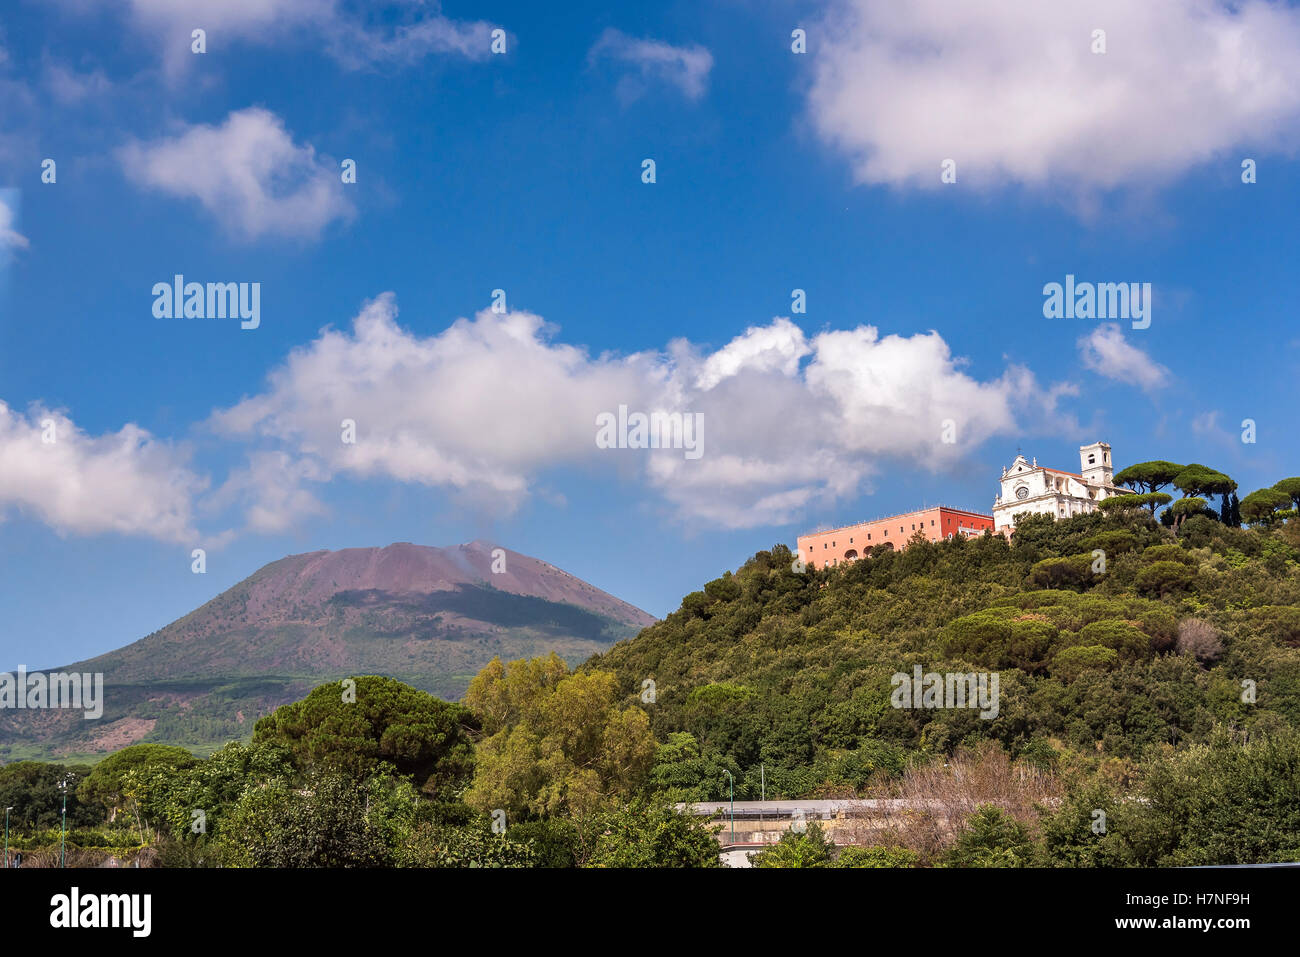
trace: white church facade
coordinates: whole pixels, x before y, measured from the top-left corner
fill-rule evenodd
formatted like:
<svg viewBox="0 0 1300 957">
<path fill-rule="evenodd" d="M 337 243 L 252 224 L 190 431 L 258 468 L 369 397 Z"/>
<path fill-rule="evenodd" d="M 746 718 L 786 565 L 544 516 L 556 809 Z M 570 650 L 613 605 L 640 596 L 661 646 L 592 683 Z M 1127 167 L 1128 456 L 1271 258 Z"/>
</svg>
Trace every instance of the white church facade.
<svg viewBox="0 0 1300 957">
<path fill-rule="evenodd" d="M 1008 534 L 1014 529 L 1017 516 L 1023 514 L 1049 514 L 1059 519 L 1095 511 L 1098 502 L 1114 495 L 1131 494 L 1131 490 L 1114 486 L 1110 446 L 1103 441 L 1080 447 L 1080 474 L 1039 466 L 1035 458 L 1031 461 L 1020 455 L 1002 473 L 1000 495 L 996 498 L 993 509 L 994 532 Z"/>
</svg>

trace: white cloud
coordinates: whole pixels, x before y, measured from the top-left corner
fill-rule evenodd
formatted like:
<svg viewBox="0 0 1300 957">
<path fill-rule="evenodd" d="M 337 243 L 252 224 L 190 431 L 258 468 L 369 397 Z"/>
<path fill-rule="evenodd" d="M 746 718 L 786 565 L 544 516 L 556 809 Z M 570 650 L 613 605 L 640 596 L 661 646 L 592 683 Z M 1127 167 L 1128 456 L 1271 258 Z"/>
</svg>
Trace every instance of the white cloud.
<svg viewBox="0 0 1300 957">
<path fill-rule="evenodd" d="M 848 155 L 860 182 L 938 187 L 941 161 L 956 159 L 959 183 L 1111 187 L 1123 184 L 1156 184 L 1231 150 L 1295 148 L 1295 121 L 1300 115 L 1300 9 L 1262 0 L 1228 4 L 1214 0 L 996 0 L 980 4 L 956 0 L 839 0 L 827 21 L 811 34 L 817 45 L 809 103 L 813 125 L 824 138 Z M 1092 30 L 1106 30 L 1107 53 L 1091 53 Z"/>
<path fill-rule="evenodd" d="M 656 40 L 631 37 L 614 28 L 607 28 L 589 51 L 588 62 L 610 59 L 635 69 L 635 73 L 624 74 L 616 89 L 621 100 L 629 102 L 641 96 L 653 81 L 676 87 L 689 100 L 699 100 L 706 92 L 713 59 L 712 55 L 703 45 L 675 46 Z"/>
<path fill-rule="evenodd" d="M 191 522 L 192 498 L 205 484 L 186 467 L 183 453 L 131 423 L 116 432 L 93 437 L 80 430 L 66 415 L 35 406 L 24 416 L 0 401 L 0 517 L 8 508 L 29 514 L 62 533 L 95 534 L 109 532 L 150 537 L 166 542 L 193 543 L 196 535 Z M 52 433 L 54 442 L 42 441 Z"/>
<path fill-rule="evenodd" d="M 725 379 L 738 374 L 741 370 L 779 372 L 786 376 L 794 376 L 802 358 L 808 354 L 809 348 L 802 330 L 787 318 L 775 317 L 768 327 L 752 327 L 710 356 L 704 361 L 696 381 L 697 386 L 704 390 L 711 389 Z"/>
<path fill-rule="evenodd" d="M 1221 414 L 1220 410 L 1211 410 L 1195 415 L 1191 421 L 1191 432 L 1199 441 L 1199 446 L 1213 450 L 1216 455 L 1228 455 L 1235 463 L 1242 463 L 1243 453 L 1248 447 L 1243 441 L 1243 434 L 1251 420 L 1247 419 L 1232 427 L 1220 422 Z M 1272 463 L 1270 467 L 1278 469 L 1283 467 L 1277 463 Z"/>
<path fill-rule="evenodd" d="M 1026 370 L 1012 367 L 997 379 L 982 382 L 964 373 L 939 334 L 883 337 L 870 325 L 806 338 L 788 318 L 755 327 L 712 352 L 677 339 L 662 352 L 599 356 L 554 341 L 555 330 L 535 314 L 481 312 L 432 337 L 420 337 L 399 325 L 391 293 L 366 304 L 349 332 L 327 329 L 270 373 L 266 390 L 212 416 L 219 433 L 276 447 L 292 456 L 285 462 L 310 461 L 313 481 L 337 474 L 385 478 L 454 490 L 508 513 L 533 493 L 546 470 L 564 467 L 610 470 L 646 481 L 681 522 L 742 528 L 794 521 L 809 507 L 853 495 L 883 466 L 900 463 L 936 470 L 950 467 L 990 436 L 1017 434 L 1014 408 L 1050 406 L 1059 390 L 1042 389 Z M 624 405 L 630 410 L 703 413 L 703 457 L 688 461 L 681 450 L 603 450 L 595 446 L 595 416 Z M 340 441 L 342 420 L 356 421 L 356 445 Z M 952 420 L 956 443 L 942 441 L 946 420 Z"/>
<path fill-rule="evenodd" d="M 677 356 L 681 378 L 707 384 L 712 377 L 697 370 L 717 370 L 724 356 L 732 374 L 709 388 L 684 396 L 690 410 L 704 412 L 706 453 L 699 461 L 686 461 L 679 455 L 657 454 L 648 463 L 648 479 L 687 519 L 731 528 L 786 523 L 800 519 L 813 506 L 825 507 L 856 494 L 885 468 L 900 464 L 936 472 L 950 468 L 991 436 L 1016 434 L 1018 427 L 1013 409 L 1027 397 L 1041 391 L 1028 371 L 1013 367 L 996 380 L 981 382 L 964 373 L 939 334 L 882 336 L 872 325 L 818 334 L 807 343 L 805 365 L 784 360 L 798 350 L 788 320 L 777 319 L 770 326 L 754 328 L 711 355 Z M 950 419 L 955 442 L 942 441 Z M 772 349 L 773 341 L 786 341 L 782 349 Z"/>
<path fill-rule="evenodd" d="M 318 17 L 331 15 L 337 6 L 334 0 L 190 0 L 180 5 L 173 0 L 129 0 L 130 10 L 136 18 L 149 23 L 172 22 L 189 24 L 191 29 L 201 28 L 211 33 L 226 33 L 243 36 L 275 26 L 299 23 Z"/>
<path fill-rule="evenodd" d="M 440 4 L 431 0 L 398 0 L 384 4 L 372 2 L 363 6 L 338 0 L 185 0 L 128 0 L 131 13 L 139 27 L 162 41 L 167 69 L 174 75 L 195 61 L 190 49 L 192 29 L 205 29 L 209 52 L 222 49 L 235 40 L 267 43 L 282 41 L 286 36 L 319 38 L 319 44 L 345 67 L 356 68 L 376 63 L 412 63 L 430 54 L 450 54 L 472 59 L 483 59 L 490 55 L 490 24 L 480 21 L 458 21 L 442 15 Z"/>
<path fill-rule="evenodd" d="M 437 336 L 422 339 L 397 325 L 395 299 L 388 293 L 365 305 L 350 334 L 328 329 L 271 374 L 269 391 L 214 415 L 216 429 L 231 435 L 255 435 L 280 440 L 333 470 L 447 487 L 491 497 L 507 512 L 524 498 L 536 469 L 595 458 L 594 420 L 597 409 L 644 402 L 650 393 L 650 380 L 639 359 L 593 359 L 578 348 L 549 342 L 550 330 L 539 317 L 520 311 L 498 316 L 485 309 L 473 321 L 461 319 Z M 341 442 L 341 423 L 346 418 L 356 422 L 357 443 Z"/>
<path fill-rule="evenodd" d="M 345 67 L 359 69 L 370 64 L 385 64 L 410 65 L 431 54 L 455 55 L 470 60 L 482 60 L 491 55 L 491 24 L 483 21 L 457 21 L 434 13 L 430 15 L 421 14 L 417 19 L 382 30 L 338 17 L 327 35 L 330 53 Z M 414 6 L 431 7 L 436 12 L 437 4 L 418 4 Z"/>
<path fill-rule="evenodd" d="M 328 510 L 313 493 L 302 486 L 307 481 L 321 482 L 329 477 L 319 465 L 309 458 L 295 458 L 283 451 L 254 451 L 249 453 L 247 465 L 232 471 L 223 484 L 203 504 L 206 509 L 218 510 L 234 504 L 241 506 L 245 512 L 247 529 L 255 533 L 270 534 L 286 531 L 307 518 L 326 514 Z"/>
<path fill-rule="evenodd" d="M 1151 391 L 1162 387 L 1168 383 L 1169 370 L 1153 360 L 1142 350 L 1126 341 L 1124 334 L 1119 325 L 1114 323 L 1106 323 L 1097 327 L 1092 333 L 1077 340 L 1081 359 L 1085 367 L 1103 376 L 1117 381 L 1136 384 L 1146 391 Z"/>
<path fill-rule="evenodd" d="M 314 238 L 334 219 L 350 220 L 355 210 L 345 197 L 337 168 L 318 158 L 310 145 L 297 146 L 277 115 L 261 108 L 250 108 L 230 113 L 220 126 L 192 125 L 173 137 L 148 143 L 132 142 L 117 152 L 126 175 L 137 183 L 172 195 L 195 199 L 230 232 L 247 240 L 270 235 Z"/>
<path fill-rule="evenodd" d="M 16 191 L 8 190 L 0 190 L 0 253 L 13 248 L 27 248 L 29 244 L 28 239 L 14 229 L 16 217 L 14 209 Z"/>
<path fill-rule="evenodd" d="M 0 45 L 0 124 L 0 167 L 11 170 L 36 166 L 49 153 L 38 151 L 40 143 L 49 136 L 51 119 L 49 108 L 37 94 L 37 85 L 31 82 L 27 64 Z M 4 28 L 0 24 L 0 44 L 4 39 Z M 17 181 L 13 176 L 8 181 Z"/>
<path fill-rule="evenodd" d="M 1192 433 L 1200 437 L 1217 439 L 1221 440 L 1227 437 L 1227 433 L 1219 423 L 1220 412 L 1216 410 L 1211 410 L 1199 414 L 1193 417 L 1191 424 Z"/>
<path fill-rule="evenodd" d="M 99 70 L 82 73 L 47 57 L 44 66 L 44 82 L 54 100 L 62 105 L 69 105 L 105 95 L 112 89 L 112 85 L 105 74 Z"/>
</svg>

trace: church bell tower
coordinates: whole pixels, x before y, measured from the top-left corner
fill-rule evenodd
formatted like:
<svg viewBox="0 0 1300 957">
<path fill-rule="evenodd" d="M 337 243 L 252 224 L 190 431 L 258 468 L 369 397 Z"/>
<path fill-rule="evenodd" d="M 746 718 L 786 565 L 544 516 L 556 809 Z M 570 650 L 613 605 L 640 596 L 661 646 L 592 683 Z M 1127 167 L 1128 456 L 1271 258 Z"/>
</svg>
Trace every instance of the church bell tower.
<svg viewBox="0 0 1300 957">
<path fill-rule="evenodd" d="M 1110 445 L 1104 442 L 1096 442 L 1080 448 L 1081 466 L 1081 475 L 1089 485 L 1100 486 L 1113 486 L 1113 470 Z"/>
</svg>

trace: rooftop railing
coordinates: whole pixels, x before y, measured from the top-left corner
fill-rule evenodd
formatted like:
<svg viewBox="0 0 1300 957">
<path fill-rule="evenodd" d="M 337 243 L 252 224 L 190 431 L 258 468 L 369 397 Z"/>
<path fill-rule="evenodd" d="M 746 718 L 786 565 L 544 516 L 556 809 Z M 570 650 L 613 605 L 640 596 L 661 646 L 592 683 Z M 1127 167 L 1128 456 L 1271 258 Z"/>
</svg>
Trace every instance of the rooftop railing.
<svg viewBox="0 0 1300 957">
<path fill-rule="evenodd" d="M 898 513 L 891 515 L 884 515 L 874 518 L 839 526 L 820 526 L 805 535 L 821 534 L 870 524 L 874 524 L 894 519 L 900 519 L 937 509 L 944 509 L 978 515 L 992 520 L 992 515 L 972 509 L 944 504 L 935 504 L 905 513 Z"/>
</svg>

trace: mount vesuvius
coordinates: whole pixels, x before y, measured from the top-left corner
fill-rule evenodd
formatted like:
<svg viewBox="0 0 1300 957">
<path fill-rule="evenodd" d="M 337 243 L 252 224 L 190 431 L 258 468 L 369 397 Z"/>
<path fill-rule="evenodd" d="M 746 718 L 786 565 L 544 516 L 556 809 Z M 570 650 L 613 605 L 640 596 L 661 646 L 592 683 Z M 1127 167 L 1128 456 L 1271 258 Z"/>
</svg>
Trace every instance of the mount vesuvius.
<svg viewBox="0 0 1300 957">
<path fill-rule="evenodd" d="M 472 676 L 495 655 L 508 659 L 555 652 L 574 665 L 655 621 L 652 616 L 543 561 L 479 541 L 444 549 L 401 542 L 381 548 L 352 548 L 293 555 L 267 565 L 186 616 L 121 649 L 52 671 L 104 673 L 104 716 L 86 721 L 80 711 L 0 711 L 0 757 L 7 759 L 101 754 L 141 740 L 184 745 L 202 753 L 251 732 L 253 721 L 280 705 L 298 699 L 314 685 L 355 674 L 385 674 L 450 700 L 460 697 Z"/>
</svg>

